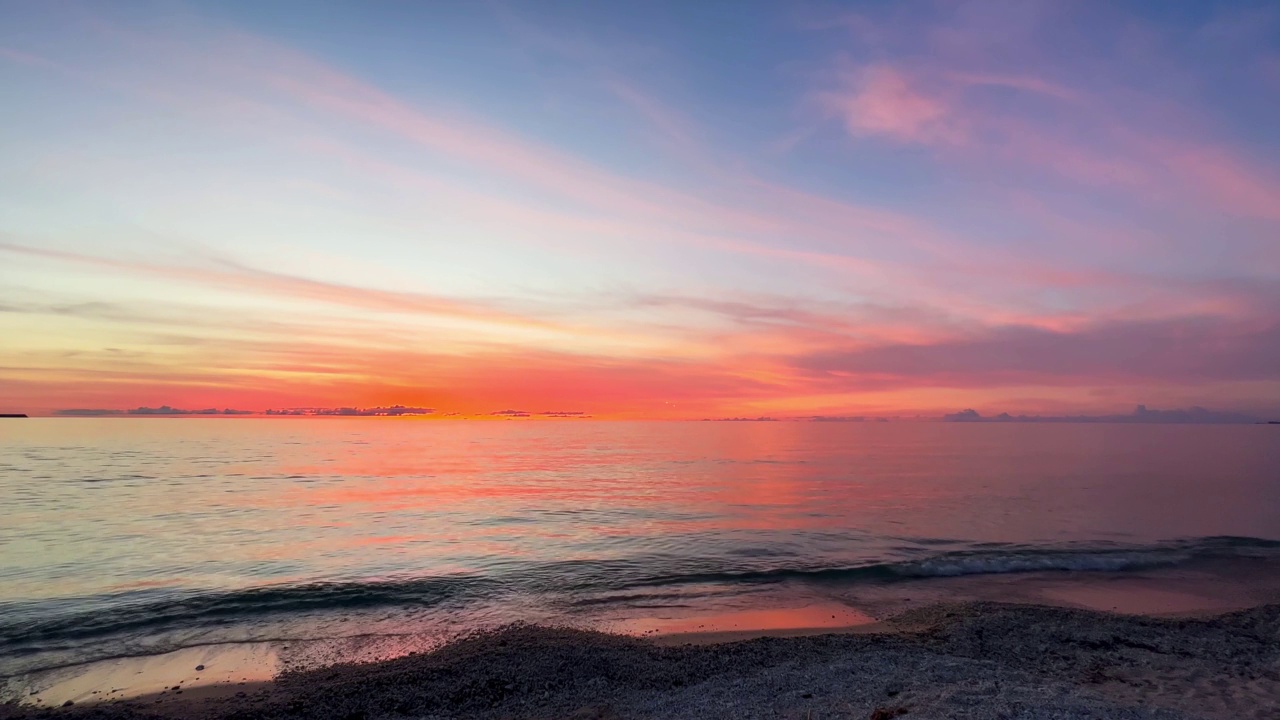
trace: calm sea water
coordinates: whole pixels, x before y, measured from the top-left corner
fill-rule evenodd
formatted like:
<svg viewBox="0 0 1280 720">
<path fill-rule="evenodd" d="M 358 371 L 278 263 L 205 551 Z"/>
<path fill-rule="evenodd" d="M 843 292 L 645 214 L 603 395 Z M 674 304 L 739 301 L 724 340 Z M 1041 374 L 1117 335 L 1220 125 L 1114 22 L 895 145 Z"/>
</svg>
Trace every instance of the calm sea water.
<svg viewBox="0 0 1280 720">
<path fill-rule="evenodd" d="M 744 607 L 783 592 L 892 583 L 939 576 L 1076 571 L 1137 572 L 1158 566 L 1275 555 L 1280 542 L 1280 428 L 1268 426 L 1058 425 L 903 423 L 634 423 L 589 421 L 481 422 L 362 418 L 358 419 L 45 419 L 5 421 L 0 434 L 0 676 L 118 654 L 160 651 L 197 643 L 406 632 L 512 620 L 614 619 L 684 607 Z"/>
</svg>

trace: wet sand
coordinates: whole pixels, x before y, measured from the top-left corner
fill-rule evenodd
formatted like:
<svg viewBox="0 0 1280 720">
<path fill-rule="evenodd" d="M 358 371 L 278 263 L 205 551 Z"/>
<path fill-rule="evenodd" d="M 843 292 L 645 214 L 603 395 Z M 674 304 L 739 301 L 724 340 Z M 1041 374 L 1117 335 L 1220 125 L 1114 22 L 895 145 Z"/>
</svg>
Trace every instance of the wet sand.
<svg viewBox="0 0 1280 720">
<path fill-rule="evenodd" d="M 1058 607 L 971 603 L 927 606 L 852 632 L 832 632 L 720 642 L 698 634 L 650 639 L 570 629 L 520 626 L 468 636 L 431 652 L 380 662 L 283 673 L 274 682 L 208 691 L 81 704 L 61 709 L 5 709 L 0 717 L 205 718 L 589 718 L 952 718 L 1263 719 L 1280 717 L 1280 604 L 1206 617 L 1148 617 Z"/>
</svg>

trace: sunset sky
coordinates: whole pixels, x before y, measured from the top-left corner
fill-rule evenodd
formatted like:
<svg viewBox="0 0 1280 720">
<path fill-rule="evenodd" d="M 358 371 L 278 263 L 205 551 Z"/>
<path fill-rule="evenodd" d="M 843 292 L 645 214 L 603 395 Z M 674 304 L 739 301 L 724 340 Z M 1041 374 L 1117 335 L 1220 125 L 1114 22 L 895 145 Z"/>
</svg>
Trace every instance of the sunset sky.
<svg viewBox="0 0 1280 720">
<path fill-rule="evenodd" d="M 399 403 L 462 413 L 580 411 L 606 417 L 936 413 L 971 407 L 987 413 L 1101 413 L 1195 405 L 1260 414 L 1280 412 L 1280 6 L 1273 2 L 505 2 L 83 2 L 0 0 L 0 411 L 47 413 L 59 408 L 372 406 Z"/>
</svg>

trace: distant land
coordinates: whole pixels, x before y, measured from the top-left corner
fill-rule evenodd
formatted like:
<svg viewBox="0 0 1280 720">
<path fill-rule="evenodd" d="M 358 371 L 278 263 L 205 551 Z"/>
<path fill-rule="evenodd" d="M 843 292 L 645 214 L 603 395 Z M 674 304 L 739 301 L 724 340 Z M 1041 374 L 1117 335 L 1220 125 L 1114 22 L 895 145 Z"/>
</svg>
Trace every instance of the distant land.
<svg viewBox="0 0 1280 720">
<path fill-rule="evenodd" d="M 551 418 L 589 418 L 592 417 L 583 411 L 550 411 L 532 412 L 525 410 L 506 409 L 489 413 L 490 416 L 513 418 L 546 417 Z"/>
<path fill-rule="evenodd" d="M 946 422 L 1011 423 L 1139 423 L 1162 424 L 1255 424 L 1260 422 L 1259 418 L 1239 413 L 1212 411 L 1202 407 L 1193 407 L 1185 409 L 1163 410 L 1148 409 L 1145 405 L 1138 405 L 1132 413 L 1125 415 L 1077 416 L 1013 416 L 1007 413 L 987 417 L 971 409 L 944 415 L 942 420 Z"/>
<path fill-rule="evenodd" d="M 262 411 L 225 408 L 187 409 L 165 405 L 158 407 L 138 407 L 130 409 L 81 408 L 58 409 L 51 412 L 54 417 L 104 418 L 109 417 L 146 416 L 167 417 L 202 416 L 334 417 L 390 417 L 413 416 L 453 417 L 546 418 L 586 419 L 593 417 L 585 411 L 567 410 L 553 410 L 533 411 L 506 409 L 477 415 L 465 416 L 457 412 L 439 412 L 434 408 L 399 405 L 372 407 L 307 407 L 275 408 Z"/>
<path fill-rule="evenodd" d="M 827 423 L 883 423 L 895 421 L 974 423 L 1132 423 L 1165 424 L 1259 424 L 1280 425 L 1280 421 L 1236 412 L 1211 410 L 1197 406 L 1182 409 L 1160 410 L 1138 405 L 1131 413 L 1104 415 L 1015 415 L 1005 412 L 995 415 L 984 415 L 972 408 L 937 416 L 872 416 L 850 415 L 704 417 L 703 422 L 804 422 Z M 52 410 L 54 417 L 82 417 L 86 418 L 150 416 L 155 417 L 227 416 L 310 417 L 390 417 L 423 416 L 466 419 L 487 417 L 513 419 L 538 418 L 591 419 L 592 415 L 583 411 L 506 409 L 476 414 L 440 411 L 434 408 L 399 405 L 372 407 L 301 407 L 270 409 L 261 411 L 226 408 L 184 409 L 167 405 L 156 407 L 143 406 L 130 409 L 74 408 Z M 28 414 L 0 412 L 0 418 L 27 418 Z"/>
<path fill-rule="evenodd" d="M 268 416 L 320 416 L 365 417 L 410 416 L 430 415 L 436 412 L 434 408 L 412 407 L 397 405 L 394 406 L 365 408 L 351 407 L 325 408 L 319 407 L 305 408 L 270 409 L 263 413 Z"/>
<path fill-rule="evenodd" d="M 0 413 L 0 418 L 27 418 L 29 415 L 18 413 Z"/>
<path fill-rule="evenodd" d="M 194 410 L 185 410 L 165 405 L 157 408 L 141 407 L 126 410 L 112 409 L 62 409 L 54 411 L 54 416 L 67 417 L 104 417 L 125 415 L 144 416 L 231 415 L 248 415 L 257 414 L 253 411 L 213 408 Z"/>
<path fill-rule="evenodd" d="M 759 416 L 761 417 L 739 417 L 703 418 L 703 422 L 817 422 L 840 423 L 889 422 L 892 418 L 884 417 L 845 416 L 817 416 L 783 417 Z"/>
</svg>

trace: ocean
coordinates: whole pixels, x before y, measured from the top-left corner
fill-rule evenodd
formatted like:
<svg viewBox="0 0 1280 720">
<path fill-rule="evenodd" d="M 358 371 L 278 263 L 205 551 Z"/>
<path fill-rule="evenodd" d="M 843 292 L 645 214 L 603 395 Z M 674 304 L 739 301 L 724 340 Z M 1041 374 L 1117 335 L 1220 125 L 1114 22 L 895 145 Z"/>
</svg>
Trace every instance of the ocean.
<svg viewBox="0 0 1280 720">
<path fill-rule="evenodd" d="M 393 418 L 205 419 L 15 419 L 0 425 L 0 674 L 12 678 L 114 658 L 237 643 L 274 643 L 280 647 L 356 641 L 369 658 L 409 652 L 475 627 L 529 621 L 647 633 L 781 622 L 831 625 L 882 616 L 888 606 L 961 596 L 997 600 L 1051 590 L 1064 602 L 1088 596 L 1063 584 L 1078 578 L 1093 588 L 1146 577 L 1217 585 L 1280 574 L 1280 426 L 890 422 L 618 422 L 581 419 L 474 421 Z"/>
</svg>

